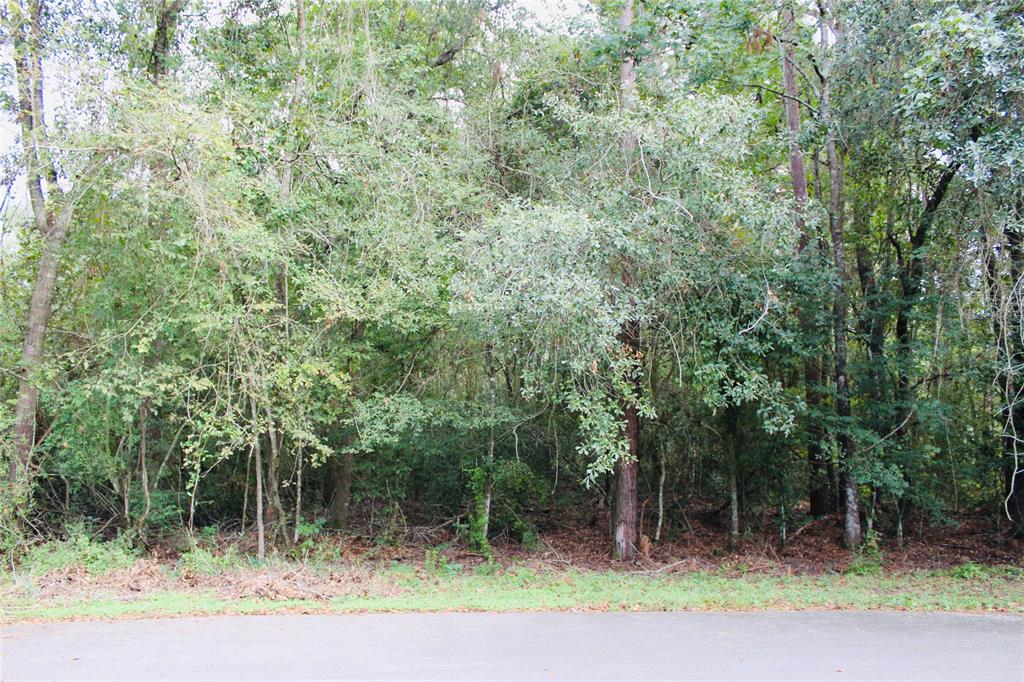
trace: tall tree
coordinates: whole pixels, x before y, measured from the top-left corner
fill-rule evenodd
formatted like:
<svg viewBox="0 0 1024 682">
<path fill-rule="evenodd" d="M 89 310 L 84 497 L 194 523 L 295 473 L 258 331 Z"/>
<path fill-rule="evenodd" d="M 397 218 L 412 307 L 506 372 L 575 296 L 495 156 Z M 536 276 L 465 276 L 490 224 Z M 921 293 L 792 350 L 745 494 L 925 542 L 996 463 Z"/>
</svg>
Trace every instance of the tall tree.
<svg viewBox="0 0 1024 682">
<path fill-rule="evenodd" d="M 637 404 L 640 388 L 639 371 L 633 369 L 623 382 L 632 388 L 635 394 L 622 396 L 620 400 L 624 433 L 629 448 L 617 465 L 616 515 L 612 554 L 618 559 L 629 560 L 635 556 L 639 542 L 638 482 L 640 422 Z M 635 108 L 636 92 L 636 66 L 631 47 L 619 67 L 620 110 L 625 116 Z M 624 353 L 629 354 L 631 362 L 640 363 L 639 321 L 634 318 L 624 322 L 619 334 Z M 620 145 L 627 176 L 634 171 L 637 142 L 635 134 L 628 130 L 622 134 Z M 618 24 L 621 33 L 628 36 L 632 29 L 634 20 L 634 0 L 624 0 Z M 628 257 L 622 263 L 623 286 L 628 290 L 635 288 L 633 265 Z"/>
<path fill-rule="evenodd" d="M 844 241 L 845 209 L 843 161 L 837 143 L 837 122 L 833 114 L 831 96 L 833 59 L 822 65 L 820 109 L 824 127 L 829 183 L 828 213 L 836 277 L 833 313 L 834 337 L 834 376 L 836 388 L 836 414 L 839 420 L 837 439 L 840 446 L 844 511 L 844 543 L 852 549 L 861 543 L 861 531 L 857 482 L 853 469 L 855 452 L 853 438 L 850 432 L 853 426 L 847 365 L 848 347 L 847 321 L 850 274 L 847 266 Z M 841 41 L 842 35 L 835 16 L 826 14 L 822 8 L 819 27 L 822 51 L 826 53 L 832 41 Z"/>
<path fill-rule="evenodd" d="M 9 479 L 12 486 L 25 485 L 31 477 L 32 454 L 36 438 L 36 420 L 39 397 L 38 372 L 51 313 L 63 247 L 73 218 L 75 202 L 61 187 L 46 124 L 44 104 L 43 31 L 45 9 L 43 0 L 12 3 L 9 16 L 17 85 L 18 120 L 21 134 L 23 167 L 35 226 L 41 240 L 41 253 L 32 290 L 23 338 L 19 368 L 19 382 L 13 427 L 14 454 L 10 463 Z"/>
<path fill-rule="evenodd" d="M 804 156 L 800 143 L 801 122 L 796 53 L 796 16 L 791 1 L 783 9 L 782 62 L 783 92 L 782 99 L 788 135 L 788 151 L 789 169 L 794 199 L 794 219 L 800 234 L 796 256 L 804 255 L 812 237 L 805 219 L 809 195 Z M 822 444 L 823 435 L 818 418 L 822 403 L 821 380 L 821 359 L 816 351 L 804 359 L 805 397 L 809 413 L 808 441 L 807 446 L 810 511 L 813 516 L 823 516 L 831 510 Z M 815 330 L 813 311 L 804 304 L 801 308 L 801 320 L 804 334 L 811 337 Z"/>
</svg>

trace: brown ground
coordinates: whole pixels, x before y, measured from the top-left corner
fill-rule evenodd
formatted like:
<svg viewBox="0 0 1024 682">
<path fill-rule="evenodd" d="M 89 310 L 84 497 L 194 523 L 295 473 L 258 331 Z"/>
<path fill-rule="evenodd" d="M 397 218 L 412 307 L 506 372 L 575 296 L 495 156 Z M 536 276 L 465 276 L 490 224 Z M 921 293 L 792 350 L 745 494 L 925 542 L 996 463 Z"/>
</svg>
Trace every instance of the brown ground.
<svg viewBox="0 0 1024 682">
<path fill-rule="evenodd" d="M 324 599 L 365 593 L 384 594 L 397 587 L 394 579 L 374 569 L 396 563 L 409 565 L 420 576 L 430 575 L 424 563 L 427 548 L 435 548 L 448 560 L 470 568 L 488 560 L 460 544 L 448 526 L 409 528 L 405 545 L 381 547 L 368 538 L 338 534 L 321 536 L 307 556 L 309 563 L 272 558 L 265 566 L 249 568 L 244 557 L 256 555 L 254 538 L 224 533 L 215 539 L 214 555 L 233 547 L 236 559 L 219 571 L 216 567 L 188 570 L 179 561 L 183 549 L 179 539 L 154 545 L 149 554 L 129 567 L 95 576 L 79 566 L 35 578 L 36 596 L 43 601 L 100 592 L 128 597 L 164 590 L 212 589 L 223 598 Z M 744 538 L 737 552 L 728 552 L 726 536 L 714 507 L 688 509 L 686 529 L 652 546 L 649 554 L 628 565 L 611 561 L 604 524 L 562 528 L 540 533 L 538 546 L 529 552 L 519 543 L 495 542 L 492 548 L 496 563 L 543 569 L 616 570 L 631 572 L 682 573 L 691 571 L 733 569 L 738 573 L 793 574 L 816 574 L 845 571 L 855 557 L 840 545 L 841 530 L 838 517 L 806 521 L 792 529 L 784 548 L 774 533 Z M 945 568 L 966 563 L 1024 565 L 1024 543 L 1002 537 L 995 531 L 992 516 L 965 516 L 951 525 L 936 528 L 913 519 L 907 526 L 903 549 L 892 538 L 883 538 L 872 556 L 890 571 Z"/>
<path fill-rule="evenodd" d="M 687 527 L 652 545 L 649 555 L 636 561 L 643 568 L 656 569 L 677 563 L 682 570 L 707 570 L 729 565 L 743 566 L 745 570 L 809 574 L 845 571 L 855 556 L 841 545 L 841 521 L 837 516 L 805 520 L 788 530 L 786 545 L 781 544 L 776 529 L 742 538 L 736 553 L 729 551 L 727 534 L 721 523 L 721 513 L 714 506 L 696 504 L 686 514 Z M 974 514 L 955 519 L 950 526 L 930 526 L 924 519 L 912 518 L 905 524 L 902 548 L 893 537 L 881 536 L 876 540 L 877 553 L 873 553 L 886 569 L 897 571 L 946 568 L 966 563 L 1024 565 L 1024 542 L 1008 537 L 996 529 L 991 515 Z M 539 552 L 542 561 L 591 569 L 621 569 L 622 565 L 612 560 L 609 554 L 607 535 L 602 525 L 568 528 L 541 534 L 543 542 Z M 508 552 L 511 558 L 525 559 L 516 545 L 495 546 L 496 554 Z"/>
</svg>

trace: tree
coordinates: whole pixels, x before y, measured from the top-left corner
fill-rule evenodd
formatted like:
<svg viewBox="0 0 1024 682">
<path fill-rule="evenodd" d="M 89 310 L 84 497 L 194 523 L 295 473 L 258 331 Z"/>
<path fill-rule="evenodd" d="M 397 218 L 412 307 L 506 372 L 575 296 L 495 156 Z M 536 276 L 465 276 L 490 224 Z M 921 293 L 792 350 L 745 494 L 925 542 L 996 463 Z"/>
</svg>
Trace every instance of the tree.
<svg viewBox="0 0 1024 682">
<path fill-rule="evenodd" d="M 630 368 L 624 382 L 636 394 L 621 398 L 623 429 L 628 451 L 619 461 L 617 467 L 616 521 L 613 542 L 613 554 L 617 559 L 630 560 L 635 557 L 640 538 L 638 499 L 637 495 L 640 433 L 640 421 L 637 406 L 641 386 L 637 369 Z M 619 70 L 620 108 L 626 117 L 635 108 L 636 88 L 635 62 L 632 55 L 626 54 Z M 624 354 L 641 363 L 639 319 L 631 318 L 624 322 L 619 334 Z M 627 174 L 632 173 L 636 166 L 637 141 L 631 131 L 622 132 L 621 147 Z M 628 36 L 633 26 L 634 10 L 633 0 L 624 0 L 619 20 L 619 31 Z M 635 287 L 633 265 L 628 257 L 622 263 L 623 286 L 629 291 Z"/>
<path fill-rule="evenodd" d="M 41 255 L 30 299 L 21 352 L 18 394 L 13 427 L 14 454 L 11 459 L 9 479 L 12 487 L 27 486 L 31 476 L 32 454 L 36 438 L 36 414 L 39 397 L 36 374 L 39 369 L 57 281 L 57 275 L 63 246 L 74 215 L 74 197 L 68 197 L 60 186 L 43 110 L 43 93 L 44 5 L 42 0 L 32 0 L 10 7 L 9 29 L 13 38 L 15 70 L 17 76 L 18 116 L 22 141 L 24 170 L 35 227 L 41 239 Z"/>
</svg>

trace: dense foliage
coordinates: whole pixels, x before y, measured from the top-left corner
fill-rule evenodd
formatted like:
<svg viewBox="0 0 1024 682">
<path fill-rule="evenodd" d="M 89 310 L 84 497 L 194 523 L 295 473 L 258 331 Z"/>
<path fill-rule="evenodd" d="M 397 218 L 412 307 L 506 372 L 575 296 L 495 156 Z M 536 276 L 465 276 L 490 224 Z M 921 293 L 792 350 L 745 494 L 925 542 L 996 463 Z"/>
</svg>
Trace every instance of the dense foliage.
<svg viewBox="0 0 1024 682">
<path fill-rule="evenodd" d="M 513 4 L 475 0 L 324 2 L 157 0 L 19 1 L 3 8 L 5 106 L 21 134 L 3 159 L 10 187 L 0 258 L 0 453 L 11 465 L 2 500 L 5 545 L 85 518 L 143 544 L 162 530 L 222 525 L 284 546 L 329 525 L 399 542 L 415 527 L 450 523 L 484 551 L 497 536 L 531 544 L 540 525 L 567 521 L 626 525 L 622 557 L 685 528 L 685 508 L 695 499 L 719 505 L 734 543 L 748 528 L 785 530 L 801 514 L 844 516 L 847 543 L 902 533 L 909 514 L 935 524 L 980 509 L 1004 537 L 1024 525 L 1023 406 L 1024 8 L 1019 1 L 839 0 L 818 4 L 781 0 L 609 0 L 588 8 L 583 21 L 545 31 Z"/>
</svg>

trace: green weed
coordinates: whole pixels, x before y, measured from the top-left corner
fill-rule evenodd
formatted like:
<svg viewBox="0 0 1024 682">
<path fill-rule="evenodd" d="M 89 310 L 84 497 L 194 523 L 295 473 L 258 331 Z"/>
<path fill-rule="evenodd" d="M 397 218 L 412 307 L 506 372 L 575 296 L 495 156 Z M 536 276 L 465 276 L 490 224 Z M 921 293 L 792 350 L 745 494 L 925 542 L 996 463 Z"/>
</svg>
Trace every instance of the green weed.
<svg viewBox="0 0 1024 682">
<path fill-rule="evenodd" d="M 80 567 L 92 574 L 102 574 L 113 570 L 130 566 L 134 563 L 138 555 L 125 535 L 120 535 L 113 540 L 105 541 L 96 540 L 83 524 L 74 524 L 68 528 L 68 536 L 62 540 L 55 540 L 32 546 L 27 551 L 21 565 L 23 570 L 34 575 L 42 575 L 74 567 Z"/>
</svg>

